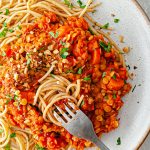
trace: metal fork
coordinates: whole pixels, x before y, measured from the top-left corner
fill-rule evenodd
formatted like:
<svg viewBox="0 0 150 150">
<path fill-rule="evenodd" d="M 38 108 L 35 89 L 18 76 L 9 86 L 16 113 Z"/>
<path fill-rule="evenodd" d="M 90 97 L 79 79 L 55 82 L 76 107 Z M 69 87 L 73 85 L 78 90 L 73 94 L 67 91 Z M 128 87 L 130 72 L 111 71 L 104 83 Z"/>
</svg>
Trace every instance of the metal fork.
<svg viewBox="0 0 150 150">
<path fill-rule="evenodd" d="M 93 143 L 102 150 L 111 150 L 101 141 L 100 141 L 96 134 L 95 134 L 92 123 L 88 117 L 78 108 L 72 103 L 68 102 L 70 103 L 65 104 L 65 111 L 62 110 L 62 109 L 55 105 L 54 114 L 55 118 L 59 121 L 66 130 L 73 135 L 79 138 L 82 138 L 91 141 Z"/>
</svg>

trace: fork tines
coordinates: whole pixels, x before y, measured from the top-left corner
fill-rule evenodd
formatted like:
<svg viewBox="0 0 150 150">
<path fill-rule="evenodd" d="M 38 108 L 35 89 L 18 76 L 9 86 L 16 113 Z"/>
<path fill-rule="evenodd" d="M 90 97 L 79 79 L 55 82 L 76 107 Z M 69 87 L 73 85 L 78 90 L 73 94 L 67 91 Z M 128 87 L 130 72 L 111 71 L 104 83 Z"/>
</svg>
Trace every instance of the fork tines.
<svg viewBox="0 0 150 150">
<path fill-rule="evenodd" d="M 76 109 L 75 111 L 76 107 L 75 104 L 68 102 L 70 103 L 64 104 L 65 106 L 65 110 L 63 110 L 59 107 L 57 105 L 53 105 L 55 106 L 54 113 L 55 118 L 61 123 L 66 123 L 70 121 L 73 117 L 73 115 L 74 117 L 76 113 Z"/>
</svg>

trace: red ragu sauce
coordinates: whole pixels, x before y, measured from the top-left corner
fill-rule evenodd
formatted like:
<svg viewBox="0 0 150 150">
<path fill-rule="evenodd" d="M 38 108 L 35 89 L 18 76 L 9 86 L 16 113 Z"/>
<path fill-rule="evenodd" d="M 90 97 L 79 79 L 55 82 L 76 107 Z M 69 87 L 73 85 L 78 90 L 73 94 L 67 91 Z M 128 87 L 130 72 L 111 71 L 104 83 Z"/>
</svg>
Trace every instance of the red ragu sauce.
<svg viewBox="0 0 150 150">
<path fill-rule="evenodd" d="M 7 102 L 8 111 L 6 115 L 10 123 L 23 129 L 28 128 L 32 131 L 35 141 L 39 146 L 49 150 L 59 150 L 66 147 L 67 145 L 71 145 L 78 150 L 82 150 L 84 147 L 88 147 L 92 144 L 87 141 L 77 138 L 69 134 L 63 127 L 59 127 L 54 124 L 47 122 L 45 122 L 40 111 L 37 107 L 37 105 L 33 106 L 34 97 L 37 89 L 39 86 L 38 80 L 47 72 L 51 64 L 54 60 L 58 61 L 52 73 L 58 75 L 60 75 L 68 79 L 69 81 L 74 82 L 78 79 L 81 79 L 81 88 L 79 97 L 84 94 L 84 98 L 79 108 L 84 111 L 90 118 L 92 120 L 95 131 L 98 136 L 105 132 L 108 132 L 118 127 L 119 121 L 117 118 L 118 112 L 123 104 L 122 97 L 129 92 L 131 88 L 130 84 L 126 82 L 128 78 L 127 70 L 123 66 L 119 59 L 119 55 L 115 51 L 115 50 L 109 42 L 105 41 L 103 35 L 94 35 L 90 32 L 88 23 L 82 18 L 74 17 L 68 17 L 63 25 L 54 13 L 45 13 L 45 15 L 36 21 L 34 24 L 22 29 L 23 33 L 17 41 L 10 45 L 5 45 L 6 54 L 3 66 L 10 67 L 8 72 L 9 78 L 5 77 L 0 79 L 0 82 L 3 87 L 3 95 L 1 93 L 0 97 L 5 99 Z M 66 98 L 55 104 L 63 109 L 64 105 L 62 105 L 68 101 Z M 10 100 L 4 96 L 5 95 L 9 95 L 13 98 Z M 16 57 L 19 53 L 19 59 Z M 16 93 L 11 91 L 17 91 L 17 95 Z"/>
</svg>

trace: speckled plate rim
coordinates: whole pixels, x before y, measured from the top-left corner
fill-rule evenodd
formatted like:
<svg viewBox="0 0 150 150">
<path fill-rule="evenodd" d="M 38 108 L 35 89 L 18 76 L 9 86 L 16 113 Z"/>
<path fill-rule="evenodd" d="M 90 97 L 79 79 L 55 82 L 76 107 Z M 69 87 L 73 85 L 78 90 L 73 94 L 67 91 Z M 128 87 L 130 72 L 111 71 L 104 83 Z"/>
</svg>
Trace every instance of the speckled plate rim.
<svg viewBox="0 0 150 150">
<path fill-rule="evenodd" d="M 137 8 L 144 18 L 150 29 L 150 19 L 142 7 L 137 0 L 132 0 L 132 2 Z M 139 149 L 145 141 L 148 136 L 150 133 L 150 124 L 149 126 L 145 132 L 145 133 L 142 138 L 140 142 L 138 143 L 137 144 L 137 145 L 136 149 L 139 150 Z"/>
</svg>

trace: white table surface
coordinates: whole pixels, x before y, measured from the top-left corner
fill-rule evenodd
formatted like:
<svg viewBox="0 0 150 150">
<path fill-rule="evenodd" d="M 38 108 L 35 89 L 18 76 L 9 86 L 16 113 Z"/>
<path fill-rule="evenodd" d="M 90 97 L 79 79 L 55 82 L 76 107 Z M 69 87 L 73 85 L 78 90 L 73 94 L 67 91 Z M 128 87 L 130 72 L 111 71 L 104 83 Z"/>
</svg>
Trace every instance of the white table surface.
<svg viewBox="0 0 150 150">
<path fill-rule="evenodd" d="M 137 0 L 141 5 L 142 6 L 149 17 L 150 19 L 150 0 Z M 139 150 L 150 150 L 150 133 L 149 135 L 143 144 L 140 148 Z"/>
</svg>

